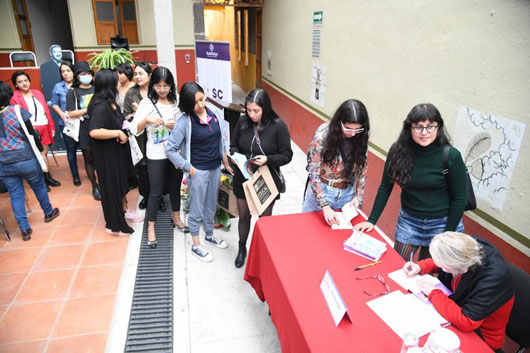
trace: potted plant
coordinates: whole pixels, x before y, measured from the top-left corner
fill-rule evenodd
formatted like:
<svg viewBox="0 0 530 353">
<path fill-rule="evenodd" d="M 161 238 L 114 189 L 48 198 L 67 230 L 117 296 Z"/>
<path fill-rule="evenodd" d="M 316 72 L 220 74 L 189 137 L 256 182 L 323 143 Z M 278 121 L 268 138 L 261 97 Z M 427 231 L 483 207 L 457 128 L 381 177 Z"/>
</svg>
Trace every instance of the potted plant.
<svg viewBox="0 0 530 353">
<path fill-rule="evenodd" d="M 119 64 L 124 63 L 134 64 L 136 60 L 132 52 L 125 49 L 121 48 L 116 50 L 112 49 L 107 49 L 99 53 L 95 52 L 89 54 L 89 59 L 87 60 L 92 70 L 97 71 L 95 70 L 106 68 L 111 69 L 115 69 Z"/>
</svg>

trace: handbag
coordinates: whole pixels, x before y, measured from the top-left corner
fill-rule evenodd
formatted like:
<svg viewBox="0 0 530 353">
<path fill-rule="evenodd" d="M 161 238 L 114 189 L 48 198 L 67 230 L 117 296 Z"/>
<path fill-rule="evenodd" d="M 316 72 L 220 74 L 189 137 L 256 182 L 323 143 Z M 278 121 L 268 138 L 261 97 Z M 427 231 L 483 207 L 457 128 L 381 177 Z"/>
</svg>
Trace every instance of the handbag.
<svg viewBox="0 0 530 353">
<path fill-rule="evenodd" d="M 259 167 L 257 171 L 253 173 L 252 177 L 250 179 L 243 183 L 243 188 L 248 206 L 251 215 L 261 215 L 276 198 L 279 194 L 278 190 L 267 165 L 264 165 Z"/>
<path fill-rule="evenodd" d="M 48 168 L 39 150 L 36 145 L 35 141 L 35 137 L 29 133 L 25 124 L 25 123 L 22 118 L 19 105 L 14 106 L 18 121 L 28 140 L 43 172 L 48 172 Z"/>
<path fill-rule="evenodd" d="M 272 169 L 280 180 L 280 185 L 278 189 L 279 193 L 285 193 L 286 189 L 286 184 L 285 179 L 283 175 L 280 170 L 277 170 L 273 168 Z M 261 146 L 261 141 L 259 137 L 257 126 L 254 123 L 253 131 L 254 129 L 254 136 L 261 151 L 263 155 L 266 155 Z M 251 143 L 251 149 L 253 144 L 254 143 Z"/>
<path fill-rule="evenodd" d="M 464 210 L 467 211 L 476 209 L 476 200 L 471 179 L 467 170 L 466 171 L 466 204 Z M 442 172 L 446 177 L 446 181 L 449 173 L 449 169 L 448 162 L 449 157 L 450 145 L 445 145 L 443 153 L 443 167 Z"/>
<path fill-rule="evenodd" d="M 62 133 L 67 136 L 71 137 L 73 139 L 77 142 L 79 142 L 80 121 L 80 119 L 78 118 L 71 118 L 64 122 L 64 127 Z"/>
<path fill-rule="evenodd" d="M 139 163 L 142 159 L 143 158 L 143 154 L 138 143 L 134 135 L 129 135 L 128 138 L 130 148 L 131 152 L 131 156 L 132 162 L 134 166 Z"/>
</svg>

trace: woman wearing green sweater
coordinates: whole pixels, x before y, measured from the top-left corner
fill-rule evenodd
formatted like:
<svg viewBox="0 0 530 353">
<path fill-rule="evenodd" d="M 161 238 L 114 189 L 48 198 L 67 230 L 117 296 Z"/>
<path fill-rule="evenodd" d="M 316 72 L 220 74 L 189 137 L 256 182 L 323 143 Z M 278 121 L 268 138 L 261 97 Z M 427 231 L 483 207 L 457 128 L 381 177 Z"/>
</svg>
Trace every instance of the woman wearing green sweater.
<svg viewBox="0 0 530 353">
<path fill-rule="evenodd" d="M 395 235 L 395 249 L 404 259 L 409 260 L 420 247 L 419 260 L 429 257 L 429 243 L 434 236 L 445 231 L 455 231 L 464 233 L 462 218 L 466 202 L 466 167 L 458 150 L 453 147 L 450 148 L 448 164 L 449 174 L 443 174 L 443 147 L 449 143 L 449 138 L 445 131 L 443 120 L 437 108 L 431 104 L 418 104 L 412 109 L 403 123 L 403 127 L 398 139 L 391 147 L 385 164 L 381 183 L 368 221 L 356 225 L 356 229 L 363 231 L 371 231 L 384 209 L 395 183 L 401 187 L 401 205 Z"/>
</svg>

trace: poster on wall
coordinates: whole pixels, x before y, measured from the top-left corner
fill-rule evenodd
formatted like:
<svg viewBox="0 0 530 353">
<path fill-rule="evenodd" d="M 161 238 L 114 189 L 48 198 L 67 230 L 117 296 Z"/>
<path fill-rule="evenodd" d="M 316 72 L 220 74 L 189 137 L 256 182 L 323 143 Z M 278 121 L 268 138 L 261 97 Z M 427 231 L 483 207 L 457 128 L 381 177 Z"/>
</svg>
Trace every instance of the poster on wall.
<svg viewBox="0 0 530 353">
<path fill-rule="evenodd" d="M 312 69 L 311 97 L 311 101 L 318 104 L 323 108 L 325 103 L 324 97 L 325 99 L 326 85 L 326 67 L 322 65 L 313 64 Z"/>
<path fill-rule="evenodd" d="M 204 88 L 206 96 L 221 101 L 232 102 L 232 86 L 231 75 L 230 52 L 229 42 L 211 41 L 196 41 L 195 46 L 197 67 L 198 83 Z"/>
<path fill-rule="evenodd" d="M 525 128 L 525 124 L 514 120 L 489 114 L 467 107 L 460 107 L 458 114 L 454 139 L 454 144 L 461 153 L 470 175 L 476 196 L 487 202 L 493 207 L 501 212 L 504 208 L 504 202 L 510 187 L 512 176 L 517 160 Z"/>
</svg>

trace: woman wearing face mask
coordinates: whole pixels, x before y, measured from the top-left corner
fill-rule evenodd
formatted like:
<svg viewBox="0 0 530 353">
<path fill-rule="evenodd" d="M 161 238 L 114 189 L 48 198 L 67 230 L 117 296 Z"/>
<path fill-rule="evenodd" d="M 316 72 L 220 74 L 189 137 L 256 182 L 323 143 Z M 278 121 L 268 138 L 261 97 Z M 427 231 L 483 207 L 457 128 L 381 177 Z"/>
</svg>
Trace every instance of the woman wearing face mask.
<svg viewBox="0 0 530 353">
<path fill-rule="evenodd" d="M 85 170 L 88 178 L 92 185 L 92 194 L 95 200 L 100 200 L 101 197 L 94 170 L 93 155 L 90 147 L 89 126 L 89 117 L 87 113 L 87 109 L 94 92 L 93 81 L 93 72 L 86 61 L 81 61 L 74 64 L 74 81 L 66 96 L 66 109 L 70 119 L 76 118 L 81 120 L 80 125 L 78 146 L 82 151 L 85 166 Z"/>
<path fill-rule="evenodd" d="M 116 103 L 118 75 L 109 69 L 102 69 L 97 72 L 95 80 L 95 92 L 88 107 L 90 136 L 92 140 L 95 162 L 101 189 L 101 203 L 105 220 L 106 231 L 111 234 L 120 235 L 128 235 L 133 233 L 133 229 L 126 223 L 125 214 L 127 207 L 125 197 L 128 190 L 127 170 L 128 154 L 127 136 L 122 130 L 123 117 L 119 108 Z"/>
<path fill-rule="evenodd" d="M 202 261 L 209 262 L 213 260 L 213 256 L 201 245 L 199 237 L 200 225 L 202 220 L 205 234 L 205 242 L 219 248 L 227 248 L 228 244 L 214 235 L 214 218 L 217 207 L 217 199 L 220 179 L 221 167 L 223 161 L 227 170 L 232 173 L 231 167 L 229 166 L 221 133 L 220 121 L 211 110 L 206 107 L 206 99 L 202 87 L 194 82 L 187 82 L 180 88 L 179 107 L 183 114 L 178 121 L 169 138 L 166 150 L 167 156 L 176 167 L 182 169 L 189 175 L 187 182 L 190 197 L 189 204 L 188 224 L 193 242 L 191 253 Z"/>
<path fill-rule="evenodd" d="M 63 81 L 56 83 L 52 91 L 51 104 L 53 110 L 58 114 L 61 119 L 59 121 L 59 130 L 65 143 L 67 153 L 67 157 L 74 185 L 79 186 L 81 182 L 78 171 L 77 158 L 76 153 L 78 144 L 73 138 L 61 133 L 64 127 L 64 123 L 70 118 L 66 109 L 66 97 L 69 90 L 72 86 L 74 81 L 73 66 L 68 61 L 63 61 L 59 68 Z"/>
<path fill-rule="evenodd" d="M 358 208 L 362 206 L 367 169 L 367 155 L 369 132 L 370 127 L 368 114 L 365 106 L 360 100 L 350 99 L 342 103 L 334 114 L 330 122 L 322 124 L 316 131 L 310 144 L 307 159 L 308 163 L 309 181 L 306 191 L 302 211 L 309 212 L 322 210 L 326 222 L 330 225 L 339 223 L 338 215 L 334 212 L 348 203 Z"/>
<path fill-rule="evenodd" d="M 147 144 L 146 148 L 147 166 L 150 178 L 150 194 L 147 206 L 148 234 L 148 245 L 152 248 L 156 248 L 157 244 L 155 229 L 155 222 L 160 202 L 165 190 L 169 192 L 172 210 L 172 224 L 185 233 L 189 232 L 188 228 L 182 221 L 180 217 L 180 188 L 183 174 L 181 169 L 176 169 L 168 159 L 165 145 L 170 132 L 181 115 L 177 104 L 178 100 L 173 76 L 167 68 L 160 66 L 154 70 L 149 84 L 148 97 L 143 99 L 140 103 L 131 124 L 131 132 L 136 135 L 146 130 Z"/>
<path fill-rule="evenodd" d="M 145 62 L 137 62 L 134 69 L 134 75 L 135 85 L 128 89 L 124 99 L 123 112 L 126 119 L 127 119 L 131 122 L 141 100 L 147 97 L 149 84 L 152 70 L 149 64 Z M 136 137 L 139 146 L 144 158 L 136 164 L 136 169 L 139 187 L 139 194 L 143 197 L 138 206 L 141 209 L 146 209 L 150 190 L 149 177 L 147 169 L 146 148 L 146 136 L 142 133 Z M 159 206 L 161 210 L 166 210 L 163 201 L 162 201 Z"/>
<path fill-rule="evenodd" d="M 11 100 L 11 104 L 15 105 L 19 105 L 29 111 L 32 116 L 31 122 L 40 137 L 43 148 L 42 155 L 49 171 L 49 165 L 47 157 L 49 146 L 54 143 L 53 139 L 55 135 L 55 126 L 45 99 L 43 94 L 38 90 L 30 88 L 31 84 L 31 80 L 28 74 L 23 71 L 15 71 L 12 76 L 12 83 L 16 89 L 13 93 Z M 49 172 L 44 172 L 43 175 L 47 186 L 57 187 L 61 185 L 60 182 L 52 178 Z"/>
<path fill-rule="evenodd" d="M 356 225 L 355 229 L 371 231 L 383 211 L 395 183 L 401 187 L 401 205 L 395 235 L 395 249 L 404 259 L 409 260 L 420 246 L 419 260 L 429 257 L 429 243 L 434 236 L 445 231 L 464 232 L 462 217 L 466 202 L 466 167 L 458 150 L 453 147 L 450 148 L 448 160 L 449 172 L 447 176 L 443 173 L 443 150 L 449 142 L 449 138 L 444 128 L 444 122 L 437 108 L 431 104 L 418 104 L 408 114 L 398 139 L 391 147 L 386 161 L 380 186 L 368 221 Z"/>
<path fill-rule="evenodd" d="M 259 166 L 266 165 L 268 166 L 276 186 L 280 189 L 280 166 L 288 164 L 291 160 L 293 155 L 290 143 L 290 136 L 287 126 L 272 108 L 269 96 L 264 89 L 253 89 L 245 98 L 245 112 L 240 118 L 235 126 L 230 149 L 231 153 L 237 152 L 245 155 L 251 162 L 253 171 L 257 170 Z M 235 168 L 233 182 L 235 196 L 236 194 L 239 214 L 238 230 L 239 236 L 239 250 L 235 262 L 236 269 L 244 265 L 247 252 L 246 245 L 250 228 L 251 218 L 242 185 L 246 180 L 239 168 Z M 274 201 L 260 216 L 271 216 L 274 205 Z"/>
</svg>

